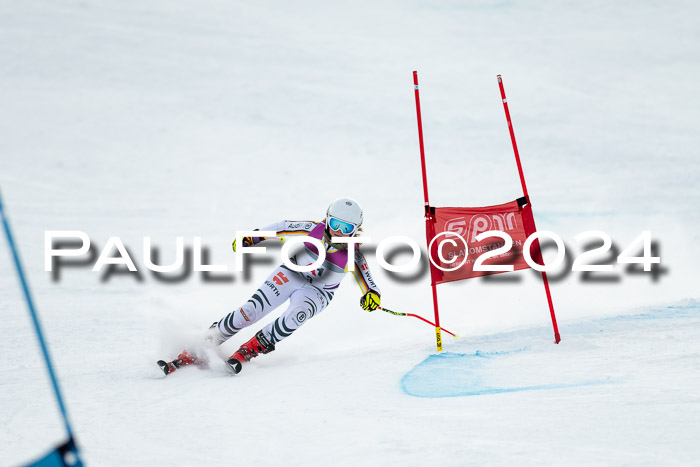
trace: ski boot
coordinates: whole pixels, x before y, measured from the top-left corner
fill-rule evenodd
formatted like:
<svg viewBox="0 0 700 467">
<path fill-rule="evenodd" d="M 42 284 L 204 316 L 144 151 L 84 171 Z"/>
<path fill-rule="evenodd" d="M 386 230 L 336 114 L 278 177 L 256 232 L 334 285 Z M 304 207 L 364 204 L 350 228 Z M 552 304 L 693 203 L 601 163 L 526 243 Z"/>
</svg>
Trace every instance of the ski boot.
<svg viewBox="0 0 700 467">
<path fill-rule="evenodd" d="M 208 361 L 204 358 L 200 358 L 196 353 L 183 350 L 173 362 L 167 362 L 163 360 L 159 360 L 157 363 L 161 368 L 165 375 L 168 375 L 181 367 L 193 364 L 200 368 L 204 368 L 208 367 Z"/>
<path fill-rule="evenodd" d="M 275 350 L 275 346 L 265 337 L 262 331 L 259 331 L 256 335 L 243 345 L 228 359 L 227 363 L 235 375 L 238 374 L 242 368 L 242 364 L 249 361 L 260 353 L 265 354 Z"/>
</svg>

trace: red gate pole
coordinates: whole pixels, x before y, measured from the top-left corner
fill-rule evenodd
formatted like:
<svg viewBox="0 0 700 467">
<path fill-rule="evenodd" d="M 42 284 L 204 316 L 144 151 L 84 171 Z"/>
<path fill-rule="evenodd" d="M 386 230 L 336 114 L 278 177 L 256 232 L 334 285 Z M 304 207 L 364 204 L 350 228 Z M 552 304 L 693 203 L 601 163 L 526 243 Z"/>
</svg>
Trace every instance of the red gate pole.
<svg viewBox="0 0 700 467">
<path fill-rule="evenodd" d="M 497 75 L 501 95 L 508 126 L 516 161 L 522 186 L 524 195 L 529 203 L 530 202 L 528 194 L 523 171 L 515 138 L 510 115 L 501 75 Z M 561 339 L 558 328 L 546 272 L 542 271 L 543 282 L 550 311 L 555 337 L 555 343 L 559 343 Z M 539 241 L 536 238 L 533 244 L 541 259 L 542 257 Z M 533 216 L 533 226 L 535 229 Z"/>
<path fill-rule="evenodd" d="M 431 240 L 434 236 L 434 230 L 432 214 L 430 209 L 428 193 L 427 178 L 421 116 L 417 71 L 413 71 L 413 77 L 415 89 L 415 96 L 417 119 L 419 141 L 421 160 L 422 176 L 425 206 L 426 234 L 427 245 L 429 246 Z M 439 317 L 437 292 L 432 262 L 429 259 L 431 274 L 431 282 L 434 310 L 437 352 L 443 351 L 442 346 L 441 331 Z M 427 254 L 430 255 L 430 250 Z"/>
</svg>

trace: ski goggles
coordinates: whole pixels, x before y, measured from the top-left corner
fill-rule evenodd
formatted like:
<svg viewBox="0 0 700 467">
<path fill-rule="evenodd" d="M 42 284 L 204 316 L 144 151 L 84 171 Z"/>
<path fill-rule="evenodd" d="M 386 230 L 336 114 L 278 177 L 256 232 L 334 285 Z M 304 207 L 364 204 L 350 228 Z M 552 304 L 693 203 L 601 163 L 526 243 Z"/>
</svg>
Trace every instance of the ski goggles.
<svg viewBox="0 0 700 467">
<path fill-rule="evenodd" d="M 341 233 L 348 235 L 353 233 L 358 229 L 358 225 L 338 219 L 333 217 L 328 217 L 328 224 L 331 230 L 343 232 Z"/>
</svg>

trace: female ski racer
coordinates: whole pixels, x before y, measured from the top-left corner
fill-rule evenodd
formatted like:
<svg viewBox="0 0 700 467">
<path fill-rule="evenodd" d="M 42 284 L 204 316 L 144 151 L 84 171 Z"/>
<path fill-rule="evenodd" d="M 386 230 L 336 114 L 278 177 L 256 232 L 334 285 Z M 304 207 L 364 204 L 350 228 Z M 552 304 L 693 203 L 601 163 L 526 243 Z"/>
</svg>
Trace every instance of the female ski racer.
<svg viewBox="0 0 700 467">
<path fill-rule="evenodd" d="M 366 260 L 359 249 L 355 248 L 354 258 L 348 258 L 347 244 L 331 242 L 331 237 L 349 237 L 357 235 L 363 220 L 363 211 L 355 200 L 348 198 L 338 198 L 328 207 L 324 221 L 281 221 L 262 230 L 277 232 L 276 237 L 302 235 L 315 238 L 321 241 L 326 251 L 325 261 L 317 269 L 307 272 L 297 272 L 283 265 L 274 270 L 248 301 L 212 325 L 205 340 L 215 345 L 220 345 L 243 329 L 255 323 L 289 299 L 289 306 L 277 319 L 260 330 L 228 359 L 227 363 L 234 373 L 240 373 L 243 364 L 261 353 L 265 354 L 275 350 L 275 344 L 289 336 L 308 320 L 321 312 L 328 306 L 348 269 L 348 263 L 354 259 L 355 267 L 353 273 L 363 293 L 359 304 L 364 310 L 373 311 L 380 306 L 380 290 L 373 279 Z M 184 350 L 173 362 L 160 361 L 158 363 L 166 375 L 185 365 L 208 366 L 204 352 Z M 303 250 L 289 260 L 299 266 L 310 265 L 316 261 L 319 253 L 315 245 L 305 242 Z M 243 237 L 244 246 L 254 245 L 266 239 L 265 237 Z M 235 239 L 232 247 L 236 251 Z"/>
</svg>

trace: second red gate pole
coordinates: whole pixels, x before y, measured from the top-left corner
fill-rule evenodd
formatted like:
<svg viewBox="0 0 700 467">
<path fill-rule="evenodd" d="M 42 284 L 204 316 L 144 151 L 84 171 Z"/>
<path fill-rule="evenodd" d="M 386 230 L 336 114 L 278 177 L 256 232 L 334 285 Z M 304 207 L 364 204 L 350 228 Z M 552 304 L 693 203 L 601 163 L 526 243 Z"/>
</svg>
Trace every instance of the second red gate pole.
<svg viewBox="0 0 700 467">
<path fill-rule="evenodd" d="M 424 146 L 420 105 L 417 71 L 413 72 L 418 130 L 421 161 L 423 187 L 425 206 L 426 238 L 429 249 L 430 242 L 435 235 L 434 228 L 434 221 L 429 202 Z M 434 309 L 436 339 L 437 351 L 442 351 L 442 342 L 438 306 L 438 301 L 434 267 L 431 260 L 429 261 L 431 273 L 431 284 Z M 429 256 L 431 251 L 428 251 Z"/>
</svg>

